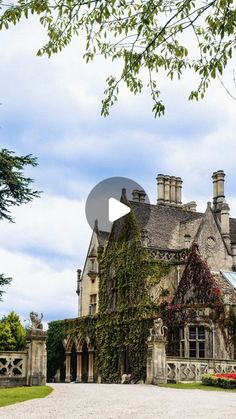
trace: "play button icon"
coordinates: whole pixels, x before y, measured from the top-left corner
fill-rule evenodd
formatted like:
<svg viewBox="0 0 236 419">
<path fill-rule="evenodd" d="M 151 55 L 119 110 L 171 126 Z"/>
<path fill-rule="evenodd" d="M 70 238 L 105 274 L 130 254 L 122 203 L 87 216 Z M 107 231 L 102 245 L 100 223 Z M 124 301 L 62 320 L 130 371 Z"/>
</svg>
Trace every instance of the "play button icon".
<svg viewBox="0 0 236 419">
<path fill-rule="evenodd" d="M 129 178 L 121 177 L 111 177 L 99 182 L 90 192 L 86 201 L 85 209 L 87 221 L 92 229 L 94 228 L 96 220 L 100 231 L 111 232 L 112 223 L 121 218 L 124 217 L 132 211 L 140 213 L 140 220 L 143 228 L 149 217 L 150 209 L 148 196 L 142 187 L 137 183 Z"/>
<path fill-rule="evenodd" d="M 109 221 L 112 222 L 113 222 L 129 213 L 131 210 L 131 208 L 117 200 L 118 199 L 110 198 L 109 199 L 109 213 L 108 211 L 109 217 Z"/>
</svg>

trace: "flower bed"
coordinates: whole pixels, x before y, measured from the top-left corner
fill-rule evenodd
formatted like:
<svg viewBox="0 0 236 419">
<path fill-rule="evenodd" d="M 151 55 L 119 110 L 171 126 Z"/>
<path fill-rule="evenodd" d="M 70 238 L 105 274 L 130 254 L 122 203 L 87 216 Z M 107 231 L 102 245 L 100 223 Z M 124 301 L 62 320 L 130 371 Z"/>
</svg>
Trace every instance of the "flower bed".
<svg viewBox="0 0 236 419">
<path fill-rule="evenodd" d="M 222 374 L 214 374 L 215 377 L 219 378 L 223 378 L 232 379 L 236 380 L 236 373 L 226 373 Z"/>
<path fill-rule="evenodd" d="M 236 374 L 234 373 L 230 374 L 206 374 L 202 376 L 202 382 L 204 385 L 222 387 L 222 388 L 231 389 L 236 389 Z"/>
</svg>

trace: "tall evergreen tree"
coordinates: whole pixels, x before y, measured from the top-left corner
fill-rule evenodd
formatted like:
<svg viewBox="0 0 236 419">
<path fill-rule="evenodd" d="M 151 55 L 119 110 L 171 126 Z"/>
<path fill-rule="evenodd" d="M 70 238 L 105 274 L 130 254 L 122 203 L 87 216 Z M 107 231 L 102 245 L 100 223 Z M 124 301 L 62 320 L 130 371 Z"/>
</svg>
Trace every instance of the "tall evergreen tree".
<svg viewBox="0 0 236 419">
<path fill-rule="evenodd" d="M 0 220 L 7 220 L 10 222 L 14 222 L 13 218 L 10 211 L 10 207 L 17 206 L 32 201 L 32 199 L 39 196 L 40 192 L 35 190 L 31 189 L 32 179 L 24 175 L 24 169 L 28 166 L 37 166 L 37 159 L 31 155 L 21 156 L 16 156 L 14 152 L 3 148 L 0 152 Z M 4 276 L 4 274 L 0 274 L 0 302 L 3 292 L 2 287 L 9 284 L 11 282 L 11 278 Z"/>
<path fill-rule="evenodd" d="M 19 315 L 12 311 L 8 315 L 3 317 L 0 321 L 0 350 L 13 350 L 17 351 L 25 349 L 26 339 L 26 332 L 20 321 Z"/>
</svg>

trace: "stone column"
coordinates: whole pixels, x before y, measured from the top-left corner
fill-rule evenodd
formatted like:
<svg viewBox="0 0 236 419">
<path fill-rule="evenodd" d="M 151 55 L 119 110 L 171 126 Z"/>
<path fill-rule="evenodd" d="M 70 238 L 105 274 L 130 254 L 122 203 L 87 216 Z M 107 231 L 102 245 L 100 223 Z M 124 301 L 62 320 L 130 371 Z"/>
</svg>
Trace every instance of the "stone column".
<svg viewBox="0 0 236 419">
<path fill-rule="evenodd" d="M 147 367 L 147 376 L 146 380 L 147 384 L 161 384 L 167 382 L 166 371 L 166 344 L 167 342 L 165 338 L 164 333 L 163 323 L 161 319 L 154 320 L 154 325 L 152 329 L 150 329 L 150 335 L 147 342 L 148 346 Z"/>
<path fill-rule="evenodd" d="M 164 194 L 165 204 L 168 205 L 170 204 L 170 175 L 169 177 L 168 175 L 164 177 Z"/>
<path fill-rule="evenodd" d="M 88 371 L 88 382 L 90 383 L 94 382 L 94 352 L 93 350 L 89 350 L 89 354 Z"/>
<path fill-rule="evenodd" d="M 224 186 L 224 181 L 225 183 L 224 177 L 225 179 L 225 174 L 223 170 L 220 170 L 216 173 L 217 177 L 217 199 L 218 209 L 219 207 L 219 206 L 223 201 L 225 197 Z"/>
<path fill-rule="evenodd" d="M 213 209 L 216 210 L 217 208 L 217 193 L 218 195 L 217 188 L 217 175 L 215 171 L 212 176 L 213 186 Z"/>
<path fill-rule="evenodd" d="M 69 383 L 70 381 L 71 383 L 71 352 L 66 352 L 66 375 L 65 382 Z"/>
<path fill-rule="evenodd" d="M 225 201 L 221 206 L 221 232 L 227 246 L 230 251 L 231 251 L 230 228 L 230 224 L 229 217 L 230 210 L 229 206 Z"/>
<path fill-rule="evenodd" d="M 165 175 L 159 174 L 156 179 L 157 179 L 157 189 L 158 195 L 157 204 L 165 205 L 164 188 L 164 176 Z"/>
<path fill-rule="evenodd" d="M 182 186 L 183 182 L 181 178 L 179 177 L 177 177 L 176 180 L 176 203 L 178 207 L 181 207 L 182 205 Z"/>
<path fill-rule="evenodd" d="M 176 206 L 176 177 L 172 176 L 170 178 L 170 203 L 172 206 Z"/>
<path fill-rule="evenodd" d="M 139 202 L 139 190 L 136 189 L 132 191 L 132 200 L 135 202 Z"/>
<path fill-rule="evenodd" d="M 82 351 L 78 351 L 80 352 L 77 352 L 77 372 L 76 381 L 77 383 L 81 383 L 82 381 Z"/>
<path fill-rule="evenodd" d="M 38 329 L 33 329 L 28 331 L 28 335 L 27 337 L 28 341 L 27 345 L 28 349 L 27 376 L 27 385 L 32 386 L 40 386 L 46 384 L 47 376 L 47 364 L 46 341 L 46 332 L 42 330 Z"/>
</svg>

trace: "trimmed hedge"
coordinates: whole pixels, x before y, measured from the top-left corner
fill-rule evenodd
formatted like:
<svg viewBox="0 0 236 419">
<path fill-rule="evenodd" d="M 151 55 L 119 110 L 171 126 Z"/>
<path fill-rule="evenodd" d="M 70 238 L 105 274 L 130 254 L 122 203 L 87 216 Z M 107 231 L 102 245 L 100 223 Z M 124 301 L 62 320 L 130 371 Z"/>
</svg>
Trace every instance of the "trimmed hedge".
<svg viewBox="0 0 236 419">
<path fill-rule="evenodd" d="M 206 374 L 202 376 L 202 384 L 209 386 L 215 386 L 227 389 L 236 389 L 236 380 L 225 377 L 224 378 L 222 373 L 220 376 L 210 374 Z"/>
</svg>

